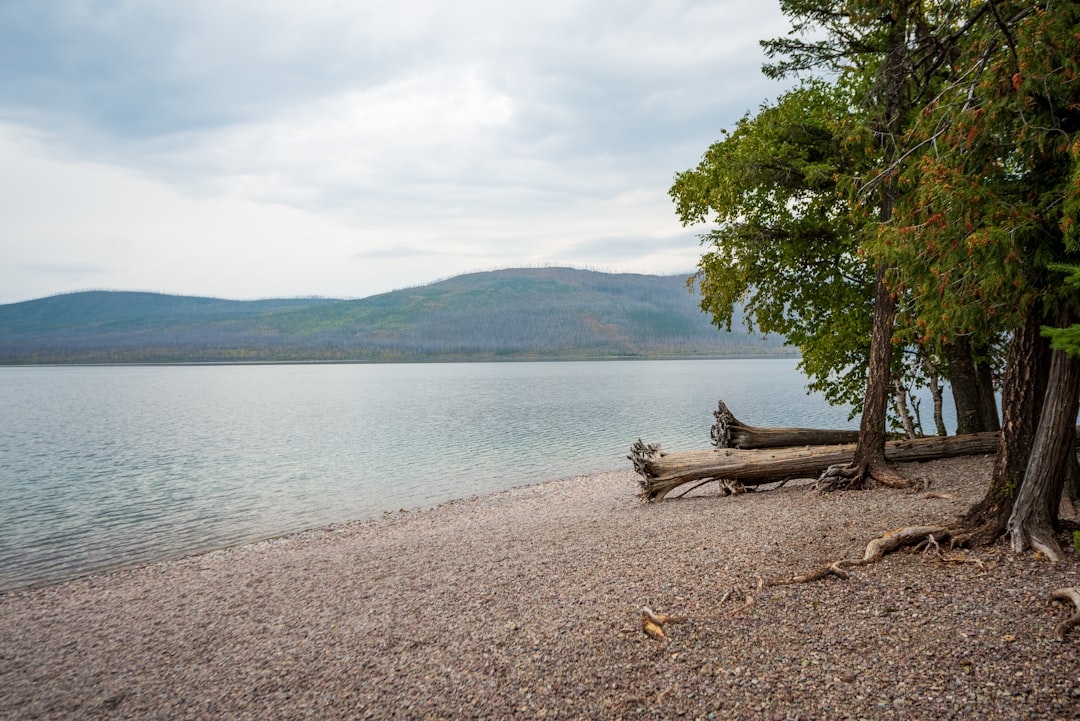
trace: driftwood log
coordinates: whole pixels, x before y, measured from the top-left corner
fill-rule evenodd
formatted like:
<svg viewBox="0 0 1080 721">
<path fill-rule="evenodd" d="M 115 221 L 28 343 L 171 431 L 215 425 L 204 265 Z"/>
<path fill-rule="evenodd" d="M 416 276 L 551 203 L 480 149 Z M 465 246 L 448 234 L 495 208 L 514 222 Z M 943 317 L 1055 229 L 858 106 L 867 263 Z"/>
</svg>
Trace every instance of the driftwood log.
<svg viewBox="0 0 1080 721">
<path fill-rule="evenodd" d="M 632 446 L 629 458 L 640 476 L 638 497 L 645 501 L 660 501 L 673 489 L 686 483 L 712 480 L 736 482 L 744 486 L 753 486 L 799 478 L 815 478 L 831 465 L 851 462 L 857 444 L 794 447 L 767 449 L 726 449 L 665 453 L 658 444 L 644 444 L 640 439 Z M 996 449 L 998 432 L 950 436 L 939 436 L 887 442 L 885 454 L 887 460 L 893 462 L 925 461 L 948 457 L 989 453 Z"/>
<path fill-rule="evenodd" d="M 738 420 L 721 399 L 718 404 L 718 409 L 713 413 L 715 422 L 711 429 L 712 443 L 717 448 L 730 448 L 741 449 L 828 445 L 856 443 L 858 439 L 858 430 L 837 430 L 802 428 L 775 428 L 750 426 Z"/>
</svg>

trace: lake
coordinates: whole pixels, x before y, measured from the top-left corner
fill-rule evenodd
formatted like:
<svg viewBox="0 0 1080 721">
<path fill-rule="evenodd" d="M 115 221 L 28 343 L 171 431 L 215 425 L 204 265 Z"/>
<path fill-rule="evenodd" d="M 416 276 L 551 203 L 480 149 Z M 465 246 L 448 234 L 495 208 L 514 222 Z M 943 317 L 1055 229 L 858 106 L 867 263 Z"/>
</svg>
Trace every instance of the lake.
<svg viewBox="0 0 1080 721">
<path fill-rule="evenodd" d="M 675 451 L 708 448 L 716 401 L 722 398 L 741 421 L 760 426 L 857 427 L 844 408 L 829 407 L 819 395 L 808 396 L 794 359 L 763 359 L 506 363 L 174 366 L 0 367 L 0 590 L 194 553 L 336 522 L 377 517 L 385 511 L 433 506 L 445 501 L 536 482 L 631 466 L 624 457 L 637 437 Z"/>
</svg>

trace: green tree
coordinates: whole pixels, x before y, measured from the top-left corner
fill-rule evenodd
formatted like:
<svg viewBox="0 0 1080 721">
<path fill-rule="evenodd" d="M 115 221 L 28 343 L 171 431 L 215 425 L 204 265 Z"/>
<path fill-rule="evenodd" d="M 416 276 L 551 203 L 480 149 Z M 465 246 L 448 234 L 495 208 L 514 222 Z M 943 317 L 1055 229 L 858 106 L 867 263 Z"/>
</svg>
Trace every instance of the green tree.
<svg viewBox="0 0 1080 721">
<path fill-rule="evenodd" d="M 802 351 L 801 367 L 810 379 L 810 389 L 823 391 L 831 403 L 849 403 L 861 409 L 869 344 L 873 274 L 856 252 L 859 219 L 851 214 L 838 188 L 839 176 L 852 173 L 852 160 L 846 153 L 837 118 L 851 111 L 834 87 L 822 81 L 808 81 L 752 116 L 747 115 L 720 141 L 710 147 L 697 167 L 677 174 L 670 193 L 685 226 L 712 221 L 717 227 L 701 237 L 708 248 L 701 259 L 695 280 L 700 286 L 703 309 L 711 313 L 717 325 L 730 330 L 736 308 L 745 307 L 747 326 L 766 334 L 779 334 Z"/>
<path fill-rule="evenodd" d="M 764 43 L 777 62 L 764 70 L 776 77 L 821 68 L 837 74 L 833 82 L 811 81 L 741 121 L 734 131 L 710 148 L 696 169 L 679 174 L 671 191 L 684 225 L 714 220 L 719 227 L 702 238 L 711 247 L 702 258 L 697 276 L 706 308 L 720 326 L 729 326 L 737 303 L 746 303 L 748 323 L 767 333 L 778 332 L 800 348 L 811 390 L 823 390 L 831 402 L 847 402 L 863 414 L 869 434 L 862 448 L 883 450 L 886 399 L 904 396 L 903 377 L 932 377 L 939 373 L 938 350 L 910 343 L 910 336 L 889 339 L 898 293 L 874 277 L 885 270 L 872 264 L 859 248 L 890 213 L 899 190 L 886 177 L 865 181 L 898 153 L 900 130 L 908 125 L 907 118 L 939 77 L 950 46 L 935 36 L 952 32 L 959 13 L 926 14 L 920 3 L 898 2 L 884 7 L 878 2 L 811 2 L 783 2 L 794 28 L 792 36 Z M 971 344 L 965 339 L 943 347 L 963 432 L 996 428 L 997 418 L 986 362 L 976 367 Z M 797 34 L 814 28 L 827 28 L 827 40 L 804 42 Z M 870 339 L 876 329 L 878 354 L 872 356 Z M 856 483 L 866 467 L 856 464 Z M 899 352 L 905 342 L 916 352 Z M 864 454 L 882 462 L 880 453 Z M 872 357 L 877 369 L 868 373 Z"/>
<path fill-rule="evenodd" d="M 1050 262 L 1075 261 L 1077 248 L 1076 210 L 1080 207 L 1080 76 L 1075 49 L 1080 12 L 1076 3 L 988 2 L 972 6 L 951 65 L 951 77 L 905 137 L 905 163 L 888 168 L 906 190 L 893 222 L 884 228 L 870 251 L 892 264 L 891 284 L 908 289 L 918 298 L 917 324 L 924 341 L 987 333 L 988 323 L 1013 330 L 1003 390 L 1003 435 L 988 493 L 966 518 L 977 540 L 991 540 L 1007 530 L 1017 551 L 1036 546 L 1052 557 L 1060 555 L 1052 528 L 1073 442 L 1080 378 L 1080 362 L 1050 349 L 1040 334 L 1041 325 L 1069 326 L 1077 310 L 1076 294 L 1047 273 Z"/>
<path fill-rule="evenodd" d="M 852 111 L 845 116 L 850 124 L 843 133 L 845 145 L 862 155 L 852 174 L 844 178 L 860 232 L 860 248 L 884 226 L 892 222 L 894 209 L 906 190 L 898 183 L 895 168 L 905 162 L 904 138 L 918 110 L 926 104 L 947 77 L 958 28 L 965 16 L 955 3 L 933 3 L 916 0 L 785 0 L 780 4 L 794 27 L 791 36 L 762 43 L 774 63 L 765 67 L 765 73 L 779 78 L 793 73 L 824 70 L 837 76 L 837 87 L 845 89 Z M 895 378 L 896 346 L 904 340 L 893 335 L 899 297 L 903 292 L 886 282 L 892 267 L 890 259 L 867 255 L 874 270 L 870 342 L 858 446 L 852 465 L 827 472 L 836 486 L 857 487 L 870 477 L 889 484 L 899 480 L 884 463 L 884 449 L 888 399 Z M 808 41 L 801 37 L 811 31 L 820 39 Z"/>
<path fill-rule="evenodd" d="M 1074 324 L 1069 326 L 1057 328 L 1053 327 L 1044 327 L 1041 332 L 1051 340 L 1051 347 L 1056 350 L 1062 351 L 1074 357 L 1080 356 L 1080 324 Z M 1063 281 L 1065 287 L 1080 296 L 1080 265 L 1052 264 L 1048 269 L 1065 274 Z M 1074 246 L 1071 250 L 1080 250 Z"/>
</svg>

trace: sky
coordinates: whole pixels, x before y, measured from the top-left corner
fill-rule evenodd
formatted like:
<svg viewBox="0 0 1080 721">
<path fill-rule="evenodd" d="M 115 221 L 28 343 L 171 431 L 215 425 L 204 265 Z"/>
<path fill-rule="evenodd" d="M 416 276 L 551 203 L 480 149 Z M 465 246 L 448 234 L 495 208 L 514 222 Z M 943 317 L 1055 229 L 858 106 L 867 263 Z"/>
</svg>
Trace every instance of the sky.
<svg viewBox="0 0 1080 721">
<path fill-rule="evenodd" d="M 470 272 L 510 267 L 564 265 L 607 272 L 692 273 L 702 250 L 697 236 L 707 227 L 682 228 L 667 192 L 676 173 L 694 167 L 720 132 L 785 89 L 762 75 L 760 40 L 784 35 L 790 28 L 776 1 L 553 0 L 517 2 L 496 0 L 0 0 L 0 304 L 89 289 L 134 290 L 240 299 L 318 296 L 355 299 Z"/>
</svg>

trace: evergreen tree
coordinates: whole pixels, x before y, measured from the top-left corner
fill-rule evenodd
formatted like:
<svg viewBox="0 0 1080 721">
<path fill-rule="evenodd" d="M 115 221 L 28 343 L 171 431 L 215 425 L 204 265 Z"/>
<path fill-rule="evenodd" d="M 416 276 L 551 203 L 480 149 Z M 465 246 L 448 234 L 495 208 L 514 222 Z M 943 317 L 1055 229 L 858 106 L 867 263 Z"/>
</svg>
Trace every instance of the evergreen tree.
<svg viewBox="0 0 1080 721">
<path fill-rule="evenodd" d="M 1040 334 L 1040 325 L 1069 326 L 1077 310 L 1076 294 L 1047 271 L 1053 261 L 1075 261 L 1078 248 L 1075 214 L 1080 205 L 1080 77 L 1075 49 L 1080 12 L 1076 3 L 986 3 L 975 6 L 959 37 L 949 81 L 920 116 L 905 140 L 905 162 L 890 169 L 906 189 L 894 222 L 885 227 L 870 251 L 892 263 L 891 284 L 908 289 L 918 300 L 917 324 L 924 340 L 986 334 L 989 320 L 996 326 L 1014 329 L 1003 391 L 1003 434 L 988 495 L 966 518 L 980 540 L 991 540 L 1007 529 L 1017 551 L 1035 545 L 1052 557 L 1061 554 L 1053 537 L 1053 524 L 1074 437 L 1080 362 L 1050 349 Z"/>
<path fill-rule="evenodd" d="M 838 86 L 851 91 L 852 125 L 844 135 L 849 146 L 863 148 L 865 180 L 861 174 L 850 175 L 849 197 L 864 220 L 856 225 L 870 231 L 890 223 L 903 192 L 893 168 L 904 161 L 904 138 L 917 110 L 925 105 L 947 72 L 954 30 L 961 15 L 953 5 L 924 3 L 914 0 L 876 2 L 869 0 L 785 0 L 780 6 L 792 21 L 792 36 L 763 43 L 769 57 L 778 59 L 764 71 L 776 77 L 813 70 L 835 72 Z M 894 330 L 898 296 L 886 282 L 892 263 L 869 256 L 874 266 L 870 343 L 858 445 L 852 465 L 832 469 L 822 478 L 833 486 L 858 487 L 871 477 L 890 485 L 904 482 L 886 467 L 884 456 L 888 401 L 893 384 Z M 809 42 L 799 37 L 811 30 L 825 37 Z"/>
<path fill-rule="evenodd" d="M 810 379 L 810 389 L 823 391 L 831 403 L 847 403 L 861 410 L 865 381 L 871 321 L 873 272 L 857 253 L 859 223 L 866 221 L 851 214 L 839 189 L 840 176 L 852 174 L 854 160 L 847 151 L 838 119 L 852 110 L 835 88 L 823 81 L 809 81 L 753 114 L 745 117 L 722 140 L 712 145 L 696 168 L 677 174 L 670 192 L 684 225 L 713 221 L 717 227 L 701 237 L 706 246 L 695 280 L 700 286 L 703 310 L 709 311 L 718 327 L 730 329 L 737 308 L 744 307 L 747 326 L 766 334 L 778 333 L 801 351 L 801 367 Z"/>
</svg>

